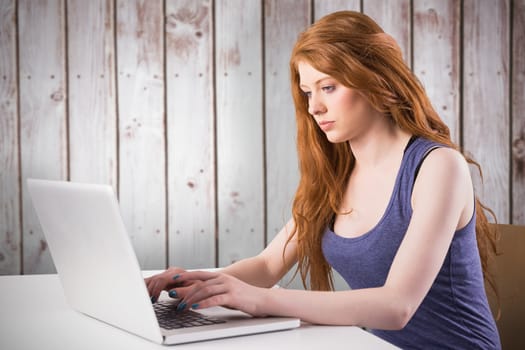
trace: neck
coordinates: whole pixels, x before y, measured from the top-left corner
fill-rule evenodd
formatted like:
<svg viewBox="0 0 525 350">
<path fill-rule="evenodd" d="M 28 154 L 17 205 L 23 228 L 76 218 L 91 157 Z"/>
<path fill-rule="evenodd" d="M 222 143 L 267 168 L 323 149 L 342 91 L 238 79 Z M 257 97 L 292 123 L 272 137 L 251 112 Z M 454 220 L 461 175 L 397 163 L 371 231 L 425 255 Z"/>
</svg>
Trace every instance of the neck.
<svg viewBox="0 0 525 350">
<path fill-rule="evenodd" d="M 356 161 L 355 166 L 361 168 L 377 168 L 384 164 L 388 164 L 391 162 L 396 162 L 402 158 L 403 152 L 411 136 L 408 132 L 403 131 L 396 125 L 385 118 L 381 118 L 382 120 L 375 124 L 365 133 L 349 141 L 349 143 Z"/>
</svg>

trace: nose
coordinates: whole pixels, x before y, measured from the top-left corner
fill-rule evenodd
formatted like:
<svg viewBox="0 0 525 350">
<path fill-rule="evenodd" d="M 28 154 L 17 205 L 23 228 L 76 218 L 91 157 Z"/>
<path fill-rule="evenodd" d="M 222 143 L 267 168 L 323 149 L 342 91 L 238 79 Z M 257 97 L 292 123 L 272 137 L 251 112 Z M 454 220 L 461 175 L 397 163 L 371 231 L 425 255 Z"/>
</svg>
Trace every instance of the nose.
<svg viewBox="0 0 525 350">
<path fill-rule="evenodd" d="M 308 107 L 308 113 L 314 116 L 320 115 L 326 112 L 326 107 L 323 102 L 319 97 L 317 94 L 312 94 L 310 97 Z"/>
</svg>

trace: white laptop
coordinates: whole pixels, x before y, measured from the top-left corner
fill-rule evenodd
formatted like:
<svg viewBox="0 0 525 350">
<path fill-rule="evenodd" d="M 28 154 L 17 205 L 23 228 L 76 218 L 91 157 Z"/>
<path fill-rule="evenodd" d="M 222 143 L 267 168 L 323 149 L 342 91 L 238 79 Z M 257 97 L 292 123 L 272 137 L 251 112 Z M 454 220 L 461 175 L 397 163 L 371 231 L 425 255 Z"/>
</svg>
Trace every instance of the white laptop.
<svg viewBox="0 0 525 350">
<path fill-rule="evenodd" d="M 157 343 L 174 344 L 289 329 L 300 326 L 299 319 L 277 317 L 255 318 L 240 311 L 219 307 L 187 312 L 177 313 L 173 312 L 176 301 L 168 297 L 166 292 L 161 293 L 158 304 L 168 303 L 169 322 L 178 317 L 198 316 L 205 318 L 192 326 L 193 321 L 171 326 L 167 329 L 160 326 L 146 288 L 138 262 L 122 220 L 117 200 L 110 186 L 45 180 L 28 179 L 28 189 L 45 236 L 67 300 L 71 307 L 82 313 Z"/>
</svg>

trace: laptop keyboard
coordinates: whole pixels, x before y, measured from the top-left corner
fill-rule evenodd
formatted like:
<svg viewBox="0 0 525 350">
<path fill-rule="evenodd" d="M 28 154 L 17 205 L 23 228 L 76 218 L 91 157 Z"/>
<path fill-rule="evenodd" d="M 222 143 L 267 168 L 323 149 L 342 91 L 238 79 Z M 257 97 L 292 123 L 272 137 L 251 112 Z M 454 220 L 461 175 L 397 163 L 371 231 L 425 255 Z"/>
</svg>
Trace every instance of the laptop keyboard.
<svg viewBox="0 0 525 350">
<path fill-rule="evenodd" d="M 177 303 L 169 300 L 163 300 L 157 302 L 153 305 L 160 327 L 168 330 L 209 325 L 217 324 L 227 322 L 223 320 L 207 316 L 190 310 L 182 311 L 177 311 Z"/>
</svg>

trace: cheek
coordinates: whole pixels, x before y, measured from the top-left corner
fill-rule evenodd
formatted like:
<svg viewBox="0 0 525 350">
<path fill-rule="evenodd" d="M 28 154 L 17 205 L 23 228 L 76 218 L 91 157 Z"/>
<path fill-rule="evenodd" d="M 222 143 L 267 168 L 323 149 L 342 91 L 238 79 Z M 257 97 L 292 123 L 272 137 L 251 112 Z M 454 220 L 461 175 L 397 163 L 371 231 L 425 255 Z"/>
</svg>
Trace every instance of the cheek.
<svg viewBox="0 0 525 350">
<path fill-rule="evenodd" d="M 364 109 L 364 100 L 359 94 L 351 92 L 347 92 L 337 97 L 337 103 L 340 107 L 348 112 L 353 114 L 358 113 Z"/>
</svg>

